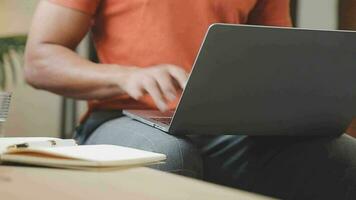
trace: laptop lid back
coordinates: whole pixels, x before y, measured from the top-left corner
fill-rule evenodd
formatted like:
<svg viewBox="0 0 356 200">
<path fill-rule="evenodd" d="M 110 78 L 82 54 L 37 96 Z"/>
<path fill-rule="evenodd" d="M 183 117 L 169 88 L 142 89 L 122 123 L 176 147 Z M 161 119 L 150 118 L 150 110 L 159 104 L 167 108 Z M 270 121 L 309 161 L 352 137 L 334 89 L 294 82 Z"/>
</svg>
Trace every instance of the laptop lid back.
<svg viewBox="0 0 356 200">
<path fill-rule="evenodd" d="M 210 28 L 195 63 L 188 83 L 174 117 L 169 132 L 175 134 L 235 134 L 258 135 L 329 135 L 342 134 L 356 114 L 356 33 L 349 31 L 329 31 L 238 25 L 214 24 Z"/>
</svg>

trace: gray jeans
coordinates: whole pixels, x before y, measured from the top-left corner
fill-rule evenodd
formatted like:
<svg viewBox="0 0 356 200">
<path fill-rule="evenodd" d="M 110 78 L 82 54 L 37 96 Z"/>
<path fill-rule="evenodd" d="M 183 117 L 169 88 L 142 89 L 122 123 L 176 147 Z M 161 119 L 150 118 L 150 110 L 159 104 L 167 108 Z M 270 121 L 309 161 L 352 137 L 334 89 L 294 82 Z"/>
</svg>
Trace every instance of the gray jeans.
<svg viewBox="0 0 356 200">
<path fill-rule="evenodd" d="M 346 135 L 338 137 L 261 137 L 228 135 L 216 136 L 194 136 L 176 137 L 121 115 L 118 111 L 103 111 L 92 114 L 77 130 L 77 139 L 84 144 L 111 144 L 137 148 L 166 154 L 168 158 L 165 164 L 152 166 L 157 169 L 197 178 L 215 183 L 246 190 L 274 197 L 286 199 L 356 199 L 356 140 Z"/>
</svg>

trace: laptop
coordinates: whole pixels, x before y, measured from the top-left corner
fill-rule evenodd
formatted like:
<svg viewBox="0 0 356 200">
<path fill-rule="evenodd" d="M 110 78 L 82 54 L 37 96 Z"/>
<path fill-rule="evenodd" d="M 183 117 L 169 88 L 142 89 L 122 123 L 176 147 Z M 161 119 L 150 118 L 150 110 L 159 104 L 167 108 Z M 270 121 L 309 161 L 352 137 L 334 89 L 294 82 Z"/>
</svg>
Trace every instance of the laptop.
<svg viewBox="0 0 356 200">
<path fill-rule="evenodd" d="M 209 28 L 198 54 L 188 81 L 176 110 L 171 112 L 162 113 L 158 111 L 140 110 L 123 110 L 124 114 L 134 119 L 173 135 L 200 134 L 214 135 L 223 134 L 266 135 L 338 135 L 344 133 L 351 121 L 356 115 L 356 32 L 344 31 L 308 30 L 304 29 L 225 24 L 213 24 Z"/>
</svg>

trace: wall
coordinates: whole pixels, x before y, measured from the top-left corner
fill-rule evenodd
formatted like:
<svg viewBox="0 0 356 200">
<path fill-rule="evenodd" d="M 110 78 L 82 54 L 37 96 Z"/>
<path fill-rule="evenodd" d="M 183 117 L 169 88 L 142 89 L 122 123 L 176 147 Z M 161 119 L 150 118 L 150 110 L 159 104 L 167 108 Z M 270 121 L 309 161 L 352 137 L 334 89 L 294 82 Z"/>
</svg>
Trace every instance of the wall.
<svg viewBox="0 0 356 200">
<path fill-rule="evenodd" d="M 58 136 L 59 132 L 59 125 L 60 115 L 59 111 L 60 99 L 58 96 L 42 91 L 32 89 L 32 88 L 24 83 L 13 89 L 13 99 L 8 120 L 5 126 L 5 136 Z M 27 34 L 30 26 L 32 16 L 38 1 L 36 0 L 0 0 L 0 36 L 7 36 L 23 34 Z"/>
<path fill-rule="evenodd" d="M 27 33 L 29 29 L 29 25 L 31 22 L 32 15 L 38 0 L 0 0 L 0 36 L 4 36 L 18 34 L 22 34 Z"/>
<path fill-rule="evenodd" d="M 298 9 L 298 26 L 304 28 L 325 29 L 337 29 L 337 18 L 338 0 L 299 0 Z"/>
</svg>

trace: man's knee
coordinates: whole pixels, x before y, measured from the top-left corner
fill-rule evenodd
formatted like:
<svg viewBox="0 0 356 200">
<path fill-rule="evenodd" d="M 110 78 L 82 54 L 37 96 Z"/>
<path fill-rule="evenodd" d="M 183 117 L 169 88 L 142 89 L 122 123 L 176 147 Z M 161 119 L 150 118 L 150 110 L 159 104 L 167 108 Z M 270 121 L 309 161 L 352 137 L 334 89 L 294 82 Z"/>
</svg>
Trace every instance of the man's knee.
<svg viewBox="0 0 356 200">
<path fill-rule="evenodd" d="M 264 166 L 261 171 L 262 176 L 257 178 L 255 189 L 258 188 L 256 192 L 260 192 L 267 195 L 273 196 L 279 193 L 279 198 L 288 198 L 292 191 L 297 191 L 296 196 L 301 199 L 309 199 L 313 197 L 317 199 L 321 199 L 325 198 L 332 199 L 355 199 L 356 195 L 354 191 L 349 188 L 356 188 L 356 161 L 354 157 L 356 150 L 356 140 L 348 136 L 344 135 L 339 137 L 321 137 L 305 138 L 299 142 L 292 142 L 287 146 L 284 144 L 280 151 L 269 159 Z M 279 191 L 282 189 L 287 192 L 282 195 Z"/>
<path fill-rule="evenodd" d="M 334 139 L 333 137 L 317 139 L 308 143 L 307 144 L 309 151 L 306 153 L 313 153 L 317 157 L 326 162 L 334 163 L 341 167 L 350 168 L 356 168 L 356 160 L 354 155 L 356 151 L 356 140 L 348 135 L 343 135 Z"/>
<path fill-rule="evenodd" d="M 130 147 L 153 152 L 162 153 L 167 156 L 167 160 L 162 164 L 153 165 L 150 167 L 157 169 L 183 175 L 191 177 L 200 178 L 202 177 L 202 161 L 200 153 L 197 149 L 188 139 L 176 137 L 163 132 L 159 130 L 125 117 L 123 117 L 118 119 L 112 120 L 104 124 L 95 131 L 86 142 L 86 144 L 110 144 Z"/>
<path fill-rule="evenodd" d="M 356 140 L 347 135 L 343 135 L 337 138 L 331 138 L 318 139 L 307 144 L 308 150 L 304 153 L 308 153 L 309 155 L 305 161 L 310 165 L 309 176 L 310 177 L 309 184 L 305 184 L 305 191 L 308 191 L 308 188 L 313 188 L 321 193 L 324 189 L 329 192 L 324 192 L 325 197 L 345 199 L 356 199 L 356 192 L 353 190 L 356 186 L 356 160 L 354 155 L 356 151 Z M 315 186 L 316 182 L 318 186 Z"/>
</svg>

